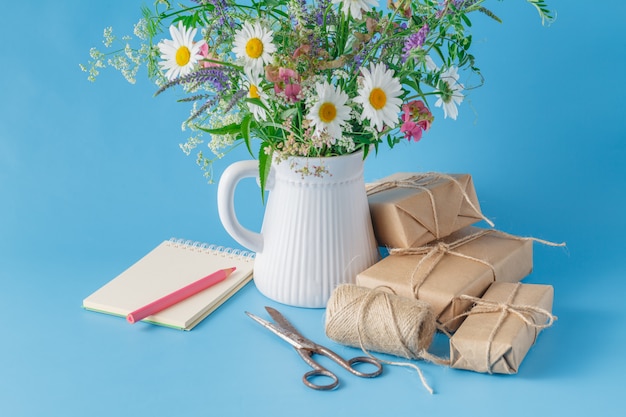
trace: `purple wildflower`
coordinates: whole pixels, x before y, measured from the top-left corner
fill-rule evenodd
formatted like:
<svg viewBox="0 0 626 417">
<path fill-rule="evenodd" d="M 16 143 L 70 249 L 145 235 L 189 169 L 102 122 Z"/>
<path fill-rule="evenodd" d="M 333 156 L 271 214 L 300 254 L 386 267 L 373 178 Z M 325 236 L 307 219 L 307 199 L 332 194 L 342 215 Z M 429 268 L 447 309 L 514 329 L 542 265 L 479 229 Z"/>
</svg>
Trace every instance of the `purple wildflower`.
<svg viewBox="0 0 626 417">
<path fill-rule="evenodd" d="M 228 4 L 227 0 L 192 0 L 201 5 L 210 5 L 214 6 L 214 11 L 213 9 L 212 14 L 218 16 L 218 22 L 221 27 L 226 25 L 230 26 L 232 22 L 232 18 L 229 12 L 230 5 Z"/>
<path fill-rule="evenodd" d="M 378 43 L 381 37 L 380 33 L 375 33 L 369 41 L 364 43 L 358 53 L 354 57 L 353 59 L 355 71 L 358 71 L 359 69 L 364 63 L 365 58 L 373 54 L 373 49 Z M 388 44 L 388 41 L 384 41 L 383 45 L 379 45 L 380 49 L 384 50 L 386 45 Z"/>
<path fill-rule="evenodd" d="M 426 37 L 429 31 L 429 28 L 427 24 L 424 24 L 419 30 L 419 31 L 408 36 L 405 42 L 403 50 L 403 60 L 406 61 L 409 56 L 411 51 L 422 47 L 426 39 Z"/>
<path fill-rule="evenodd" d="M 240 89 L 242 90 L 237 91 L 231 98 L 225 107 L 224 112 L 228 112 L 236 105 L 238 101 L 244 98 L 248 93 L 249 92 L 244 89 Z"/>
<path fill-rule="evenodd" d="M 363 50 L 362 50 L 354 56 L 353 60 L 355 65 L 355 71 L 359 69 L 362 66 L 365 55 Z"/>
<path fill-rule="evenodd" d="M 155 95 L 159 95 L 166 90 L 177 85 L 189 85 L 195 88 L 196 87 L 204 83 L 210 84 L 218 93 L 223 92 L 231 88 L 229 80 L 228 73 L 233 71 L 233 69 L 228 67 L 212 67 L 210 68 L 201 68 L 185 76 L 177 78 L 166 83 L 159 88 Z"/>
<path fill-rule="evenodd" d="M 220 68 L 213 67 L 209 68 L 202 68 L 196 71 L 192 75 L 194 76 L 187 82 L 197 84 L 207 83 L 211 84 L 216 91 L 220 92 L 224 91 L 230 87 L 229 79 L 226 73 L 225 68 Z"/>
<path fill-rule="evenodd" d="M 202 5 L 212 5 L 219 9 L 224 9 L 228 7 L 226 0 L 193 0 L 194 2 L 199 4 Z"/>
<path fill-rule="evenodd" d="M 205 103 L 204 103 L 189 117 L 188 121 L 192 121 L 204 113 L 206 110 L 215 106 L 219 103 L 219 96 L 210 97 L 211 96 L 203 95 L 201 96 L 193 97 L 194 100 L 180 100 L 183 101 L 197 101 L 203 98 L 209 97 Z"/>
<path fill-rule="evenodd" d="M 325 23 L 324 22 L 324 16 L 330 4 L 331 0 L 320 0 L 318 6 L 317 11 L 316 9 L 315 20 L 316 24 L 320 26 Z"/>
</svg>

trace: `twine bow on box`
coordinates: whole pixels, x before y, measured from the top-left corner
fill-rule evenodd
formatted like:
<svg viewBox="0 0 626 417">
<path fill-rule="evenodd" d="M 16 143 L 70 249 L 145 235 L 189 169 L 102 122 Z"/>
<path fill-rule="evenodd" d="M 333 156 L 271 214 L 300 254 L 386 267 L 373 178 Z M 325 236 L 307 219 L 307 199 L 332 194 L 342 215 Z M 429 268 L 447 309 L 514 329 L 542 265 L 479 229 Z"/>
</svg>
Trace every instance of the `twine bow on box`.
<svg viewBox="0 0 626 417">
<path fill-rule="evenodd" d="M 484 368 L 488 374 L 493 373 L 493 364 L 491 358 L 492 347 L 496 336 L 498 332 L 502 327 L 506 319 L 510 316 L 516 317 L 520 320 L 528 327 L 534 329 L 534 336 L 532 344 L 534 344 L 540 330 L 550 327 L 557 320 L 556 316 L 546 309 L 534 305 L 522 304 L 514 304 L 513 302 L 523 284 L 517 282 L 505 301 L 493 301 L 467 295 L 462 295 L 457 298 L 474 303 L 473 309 L 453 318 L 456 319 L 462 316 L 471 316 L 479 314 L 501 312 L 489 335 L 486 342 L 485 353 L 485 364 Z M 507 362 L 502 361 L 508 373 L 514 372 Z"/>
<path fill-rule="evenodd" d="M 418 293 L 421 286 L 446 254 L 458 257 L 483 264 L 491 270 L 493 274 L 493 280 L 496 281 L 496 271 L 494 266 L 483 259 L 471 256 L 455 250 L 464 245 L 490 234 L 520 241 L 531 241 L 554 247 L 564 247 L 565 243 L 556 243 L 532 237 L 520 237 L 492 229 L 482 229 L 477 232 L 470 234 L 451 242 L 436 241 L 425 246 L 414 248 L 392 248 L 388 250 L 390 255 L 424 255 L 416 265 L 411 274 L 411 287 L 416 298 L 418 298 Z"/>
<path fill-rule="evenodd" d="M 455 251 L 457 248 L 475 240 L 492 232 L 492 230 L 481 230 L 481 231 L 468 235 L 453 242 L 448 243 L 440 241 L 435 242 L 428 245 L 416 248 L 395 248 L 389 249 L 389 255 L 424 255 L 416 265 L 411 274 L 411 289 L 416 298 L 418 298 L 419 289 L 434 269 L 447 254 L 480 263 L 488 267 L 493 273 L 494 282 L 496 278 L 496 272 L 494 266 L 487 261 Z"/>
</svg>

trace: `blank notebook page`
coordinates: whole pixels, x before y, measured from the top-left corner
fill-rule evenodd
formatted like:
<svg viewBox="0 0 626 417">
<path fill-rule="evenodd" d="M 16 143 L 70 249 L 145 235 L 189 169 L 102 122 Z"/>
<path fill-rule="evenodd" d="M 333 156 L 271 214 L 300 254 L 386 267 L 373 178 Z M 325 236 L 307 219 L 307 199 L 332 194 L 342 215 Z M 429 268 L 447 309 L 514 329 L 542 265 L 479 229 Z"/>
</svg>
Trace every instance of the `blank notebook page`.
<svg viewBox="0 0 626 417">
<path fill-rule="evenodd" d="M 85 299 L 82 306 L 86 309 L 124 317 L 133 311 L 181 288 L 220 269 L 235 267 L 235 271 L 223 281 L 143 320 L 157 324 L 182 329 L 189 330 L 252 279 L 253 265 L 253 254 L 209 245 L 176 240 L 170 240 L 163 242 L 126 270 Z"/>
</svg>

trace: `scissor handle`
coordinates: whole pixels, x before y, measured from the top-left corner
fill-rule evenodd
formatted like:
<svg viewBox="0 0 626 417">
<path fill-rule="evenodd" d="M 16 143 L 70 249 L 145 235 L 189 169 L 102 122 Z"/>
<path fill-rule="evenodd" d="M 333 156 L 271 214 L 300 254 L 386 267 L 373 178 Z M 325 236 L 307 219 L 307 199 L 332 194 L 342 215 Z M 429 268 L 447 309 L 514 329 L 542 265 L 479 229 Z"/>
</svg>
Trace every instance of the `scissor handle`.
<svg viewBox="0 0 626 417">
<path fill-rule="evenodd" d="M 304 348 L 300 349 L 295 349 L 298 353 L 307 364 L 314 369 L 305 373 L 302 378 L 304 384 L 313 389 L 320 390 L 330 390 L 337 387 L 339 383 L 338 377 L 332 372 L 327 369 L 311 358 L 313 354 L 319 352 L 309 349 Z M 329 378 L 333 381 L 328 384 L 317 384 L 311 381 L 315 377 L 324 377 Z"/>
<path fill-rule="evenodd" d="M 346 360 L 330 349 L 318 345 L 313 353 L 321 354 L 329 358 L 356 376 L 366 378 L 372 378 L 381 374 L 383 369 L 381 363 L 375 359 L 370 357 L 362 356 L 355 357 L 348 360 Z M 373 365 L 376 369 L 371 372 L 364 372 L 357 369 L 353 366 L 360 363 L 363 363 Z"/>
<path fill-rule="evenodd" d="M 343 366 L 348 370 L 355 375 L 366 378 L 371 378 L 379 376 L 383 370 L 382 364 L 374 358 L 363 356 L 359 356 L 347 360 L 348 366 Z M 371 372 L 363 372 L 356 369 L 354 366 L 354 364 L 364 363 L 372 365 L 377 369 Z"/>
<path fill-rule="evenodd" d="M 337 387 L 339 383 L 338 377 L 332 372 L 319 365 L 316 368 L 304 374 L 302 379 L 305 385 L 313 389 L 320 390 L 331 390 Z M 315 377 L 327 377 L 333 381 L 328 384 L 318 384 L 311 381 Z"/>
<path fill-rule="evenodd" d="M 314 389 L 323 390 L 327 390 L 335 388 L 338 384 L 338 379 L 336 375 L 322 366 L 311 357 L 314 354 L 324 355 L 338 364 L 353 374 L 360 377 L 369 378 L 375 377 L 381 374 L 383 369 L 382 364 L 375 359 L 370 357 L 362 356 L 356 357 L 346 360 L 331 350 L 325 347 L 317 345 L 314 349 L 297 349 L 300 356 L 314 369 L 304 374 L 303 381 L 306 385 Z M 355 368 L 355 364 L 364 363 L 372 365 L 377 369 L 371 372 L 362 372 Z M 328 377 L 334 381 L 329 384 L 323 385 L 311 383 L 312 377 Z"/>
</svg>

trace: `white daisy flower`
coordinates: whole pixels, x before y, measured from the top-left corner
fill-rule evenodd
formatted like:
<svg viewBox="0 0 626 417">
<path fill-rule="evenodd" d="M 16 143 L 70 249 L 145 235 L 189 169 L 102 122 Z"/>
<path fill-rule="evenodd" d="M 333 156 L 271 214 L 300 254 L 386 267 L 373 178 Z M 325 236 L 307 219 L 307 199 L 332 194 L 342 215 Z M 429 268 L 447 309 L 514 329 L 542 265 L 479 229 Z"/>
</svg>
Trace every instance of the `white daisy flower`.
<svg viewBox="0 0 626 417">
<path fill-rule="evenodd" d="M 345 104 L 348 99 L 348 95 L 339 88 L 336 88 L 325 81 L 324 83 L 316 83 L 317 100 L 305 118 L 311 120 L 311 125 L 315 127 L 314 136 L 319 137 L 324 130 L 330 137 L 332 145 L 342 137 L 342 128 L 350 117 L 350 108 Z"/>
<path fill-rule="evenodd" d="M 205 44 L 204 40 L 197 42 L 192 41 L 198 30 L 194 28 L 190 29 L 185 28 L 181 21 L 179 23 L 178 28 L 172 25 L 169 29 L 172 39 L 166 39 L 159 42 L 158 47 L 163 61 L 158 62 L 161 69 L 166 72 L 165 75 L 168 80 L 173 80 L 178 77 L 188 75 L 199 61 L 201 57 L 200 52 L 201 47 Z"/>
<path fill-rule="evenodd" d="M 351 14 L 354 19 L 359 20 L 362 18 L 362 11 L 368 12 L 374 7 L 378 5 L 378 1 L 374 0 L 333 0 L 332 3 L 337 4 L 342 3 L 342 10 L 346 17 Z"/>
<path fill-rule="evenodd" d="M 358 91 L 358 96 L 353 100 L 363 105 L 363 111 L 361 115 L 361 120 L 369 119 L 379 132 L 383 130 L 384 126 L 386 125 L 392 128 L 398 123 L 400 110 L 400 106 L 403 102 L 399 97 L 402 93 L 401 83 L 394 76 L 393 70 L 388 70 L 382 62 L 375 65 L 372 63 L 369 70 L 365 67 L 361 67 L 361 71 L 363 75 L 361 78 L 361 86 Z"/>
<path fill-rule="evenodd" d="M 464 88 L 463 84 L 458 82 L 459 77 L 456 67 L 451 67 L 441 74 L 440 79 L 440 83 L 443 83 L 444 88 L 436 91 L 439 98 L 435 104 L 436 107 L 443 107 L 444 113 L 444 118 L 450 117 L 455 120 L 457 119 L 458 113 L 457 105 L 461 104 L 465 96 L 461 92 Z"/>
<path fill-rule="evenodd" d="M 251 71 L 246 71 L 246 76 L 248 80 L 249 84 L 247 98 L 256 98 L 260 99 L 263 104 L 267 106 L 267 94 L 264 93 L 260 86 L 260 77 L 255 73 L 249 72 Z M 264 121 L 267 119 L 267 115 L 266 110 L 262 107 L 258 105 L 251 103 L 247 103 L 249 109 L 252 114 L 257 121 Z"/>
<path fill-rule="evenodd" d="M 236 32 L 234 43 L 233 51 L 238 58 L 244 61 L 244 69 L 251 69 L 254 73 L 261 74 L 263 71 L 263 65 L 271 62 L 271 55 L 276 51 L 276 47 L 273 43 L 273 32 L 262 27 L 258 21 L 252 24 L 246 21 L 240 30 Z"/>
</svg>

